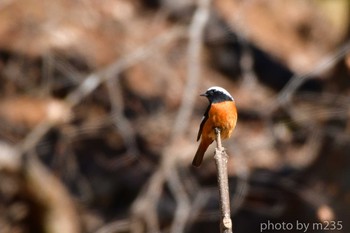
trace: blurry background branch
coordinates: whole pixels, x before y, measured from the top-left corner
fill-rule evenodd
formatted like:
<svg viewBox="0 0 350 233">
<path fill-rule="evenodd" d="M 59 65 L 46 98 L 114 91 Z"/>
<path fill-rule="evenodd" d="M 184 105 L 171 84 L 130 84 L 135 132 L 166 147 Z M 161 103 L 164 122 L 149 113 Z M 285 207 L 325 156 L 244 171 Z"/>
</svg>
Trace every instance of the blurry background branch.
<svg viewBox="0 0 350 233">
<path fill-rule="evenodd" d="M 209 18 L 211 1 L 209 0 L 198 0 L 198 5 L 188 30 L 188 34 L 189 42 L 187 52 L 187 82 L 183 90 L 183 95 L 182 100 L 181 107 L 178 114 L 174 124 L 173 137 L 175 138 L 182 135 L 188 124 L 194 106 L 196 95 L 201 74 L 201 52 L 203 44 L 204 29 Z"/>
<path fill-rule="evenodd" d="M 101 83 L 112 78 L 118 77 L 118 74 L 130 67 L 147 58 L 153 54 L 157 50 L 171 42 L 180 37 L 183 33 L 183 28 L 173 28 L 152 40 L 151 42 L 140 48 L 136 49 L 131 53 L 126 55 L 120 59 L 103 69 L 90 75 L 84 79 L 83 83 L 74 91 L 67 97 L 67 101 L 73 106 L 77 104 L 88 95 L 94 91 Z"/>
<path fill-rule="evenodd" d="M 344 59 L 345 56 L 349 54 L 350 50 L 350 41 L 347 41 L 346 43 L 336 50 L 333 54 L 325 56 L 319 59 L 319 63 L 308 72 L 304 74 L 298 75 L 294 75 L 281 91 L 276 99 L 278 106 L 282 106 L 285 105 L 291 101 L 291 99 L 300 86 L 306 81 L 306 79 L 321 75 L 326 72 L 330 69 L 334 67 L 340 60 Z"/>
<path fill-rule="evenodd" d="M 183 88 L 183 93 L 180 107 L 175 119 L 169 144 L 164 150 L 161 156 L 161 162 L 159 168 L 152 174 L 145 192 L 141 194 L 133 205 L 134 215 L 145 218 L 149 232 L 160 231 L 154 218 L 157 218 L 156 213 L 156 206 L 159 200 L 163 184 L 167 184 L 177 203 L 175 214 L 170 228 L 170 232 L 175 233 L 179 233 L 184 232 L 191 209 L 191 204 L 188 196 L 184 188 L 178 173 L 176 166 L 178 162 L 177 158 L 179 153 L 177 144 L 180 138 L 184 136 L 193 108 L 200 76 L 200 64 L 201 52 L 203 44 L 203 36 L 206 23 L 209 17 L 210 0 L 199 0 L 197 8 L 193 16 L 191 23 L 189 27 L 188 36 L 189 41 L 187 51 L 187 74 L 185 88 Z M 145 216 L 154 216 L 150 220 Z M 148 215 L 151 209 L 152 214 Z M 153 195 L 155 191 L 157 194 Z"/>
</svg>

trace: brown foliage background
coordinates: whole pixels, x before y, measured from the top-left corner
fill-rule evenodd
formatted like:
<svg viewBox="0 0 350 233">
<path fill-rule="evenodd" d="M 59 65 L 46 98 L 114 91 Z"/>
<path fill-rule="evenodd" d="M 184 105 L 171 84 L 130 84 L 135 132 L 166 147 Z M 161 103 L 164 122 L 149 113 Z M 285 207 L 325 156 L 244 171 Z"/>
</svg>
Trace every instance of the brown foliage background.
<svg viewBox="0 0 350 233">
<path fill-rule="evenodd" d="M 55 232 L 67 233 L 88 232 L 104 233 L 121 232 L 218 232 L 219 208 L 215 166 L 211 156 L 213 147 L 207 154 L 203 165 L 197 170 L 190 166 L 197 144 L 195 140 L 201 117 L 208 103 L 198 95 L 211 86 L 222 86 L 234 95 L 239 113 L 239 121 L 233 137 L 224 143 L 229 155 L 229 175 L 234 232 L 259 232 L 262 223 L 293 223 L 294 228 L 290 230 L 269 229 L 264 232 L 300 232 L 295 229 L 296 221 L 307 223 L 322 223 L 339 222 L 342 229 L 325 229 L 312 232 L 349 232 L 350 202 L 350 128 L 349 124 L 350 82 L 349 28 L 350 5 L 347 0 L 328 1 L 324 0 L 248 0 L 197 0 L 133 0 L 75 1 L 3 0 L 0 4 L 0 233 Z"/>
</svg>

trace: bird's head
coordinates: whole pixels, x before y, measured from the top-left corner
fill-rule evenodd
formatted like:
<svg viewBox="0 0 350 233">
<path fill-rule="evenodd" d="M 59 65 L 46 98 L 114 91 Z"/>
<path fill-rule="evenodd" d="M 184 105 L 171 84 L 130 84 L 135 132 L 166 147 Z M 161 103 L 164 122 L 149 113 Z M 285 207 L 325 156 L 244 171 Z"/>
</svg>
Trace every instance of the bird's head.
<svg viewBox="0 0 350 233">
<path fill-rule="evenodd" d="M 200 96 L 204 96 L 207 97 L 211 104 L 212 103 L 217 103 L 225 101 L 234 101 L 233 97 L 229 94 L 229 92 L 224 89 L 224 88 L 216 86 L 212 86 L 214 87 L 210 87 L 205 93 L 200 95 Z"/>
</svg>

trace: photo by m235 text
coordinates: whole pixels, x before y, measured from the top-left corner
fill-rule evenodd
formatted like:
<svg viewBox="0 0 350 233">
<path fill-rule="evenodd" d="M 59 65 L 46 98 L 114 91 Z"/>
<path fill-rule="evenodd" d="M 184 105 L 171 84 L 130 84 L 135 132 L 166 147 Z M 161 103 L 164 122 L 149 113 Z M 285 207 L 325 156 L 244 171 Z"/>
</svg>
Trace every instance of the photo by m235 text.
<svg viewBox="0 0 350 233">
<path fill-rule="evenodd" d="M 310 223 L 306 222 L 301 222 L 298 220 L 295 222 L 271 222 L 270 220 L 268 221 L 260 224 L 260 232 L 275 230 L 280 231 L 278 230 L 289 231 L 298 231 L 302 232 L 315 231 L 339 231 L 343 229 L 342 221 L 327 221 Z"/>
</svg>

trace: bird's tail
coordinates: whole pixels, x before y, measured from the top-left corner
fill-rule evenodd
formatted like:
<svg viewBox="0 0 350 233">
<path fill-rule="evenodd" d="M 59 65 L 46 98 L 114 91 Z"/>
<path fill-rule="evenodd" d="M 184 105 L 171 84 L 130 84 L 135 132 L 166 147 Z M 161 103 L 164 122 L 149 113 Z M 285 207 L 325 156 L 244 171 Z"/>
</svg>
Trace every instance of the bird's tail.
<svg viewBox="0 0 350 233">
<path fill-rule="evenodd" d="M 201 165 L 204 155 L 208 147 L 212 142 L 213 141 L 205 141 L 203 140 L 201 141 L 194 158 L 192 164 L 193 166 L 198 167 Z"/>
</svg>

